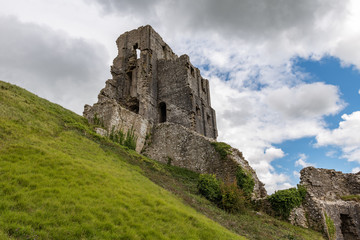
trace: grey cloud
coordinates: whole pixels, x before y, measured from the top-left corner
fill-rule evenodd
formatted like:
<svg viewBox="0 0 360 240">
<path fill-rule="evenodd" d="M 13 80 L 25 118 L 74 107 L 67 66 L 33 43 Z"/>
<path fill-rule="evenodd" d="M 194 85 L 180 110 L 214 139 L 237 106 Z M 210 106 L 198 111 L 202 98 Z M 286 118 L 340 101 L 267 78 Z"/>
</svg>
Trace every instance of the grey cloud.
<svg viewBox="0 0 360 240">
<path fill-rule="evenodd" d="M 347 1 L 327 0 L 329 1 L 317 0 L 305 0 L 301 1 L 293 0 L 226 0 L 222 1 L 214 0 L 204 0 L 192 1 L 188 0 L 176 1 L 167 0 L 147 1 L 143 0 L 139 1 L 91 0 L 87 0 L 93 2 L 98 2 L 106 12 L 116 12 L 133 15 L 143 19 L 171 27 L 173 31 L 188 30 L 195 32 L 214 32 L 244 38 L 260 38 L 280 34 L 285 31 L 290 31 L 293 38 L 308 31 L 313 30 L 315 21 L 319 18 L 325 17 L 328 13 L 336 11 L 336 16 L 338 20 L 343 17 L 346 12 Z"/>
<path fill-rule="evenodd" d="M 150 15 L 155 14 L 154 8 L 159 2 L 163 2 L 163 0 L 155 0 L 151 1 L 145 0 L 83 0 L 87 3 L 97 3 L 101 6 L 104 13 L 111 13 L 118 12 L 123 13 L 125 12 L 130 15 L 135 15 L 140 14 L 144 17 L 148 18 Z"/>
<path fill-rule="evenodd" d="M 75 39 L 68 36 L 64 33 L 55 31 L 47 27 L 29 23 L 22 23 L 14 17 L 0 17 L 0 31 L 3 37 L 0 40 L 0 80 L 7 81 L 19 85 L 43 97 L 56 102 L 81 114 L 82 108 L 84 103 L 95 100 L 96 93 L 103 84 L 105 75 L 104 71 L 108 70 L 106 51 L 101 45 L 87 41 L 83 39 Z"/>
</svg>

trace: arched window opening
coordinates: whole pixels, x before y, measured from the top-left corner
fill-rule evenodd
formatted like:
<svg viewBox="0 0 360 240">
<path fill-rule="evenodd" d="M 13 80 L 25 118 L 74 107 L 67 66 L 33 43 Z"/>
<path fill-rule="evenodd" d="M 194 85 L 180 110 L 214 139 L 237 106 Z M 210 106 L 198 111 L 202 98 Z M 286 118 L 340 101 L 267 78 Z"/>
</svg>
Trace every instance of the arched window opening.
<svg viewBox="0 0 360 240">
<path fill-rule="evenodd" d="M 166 117 L 167 119 L 166 112 L 166 104 L 163 102 L 162 101 L 159 105 L 159 123 L 167 122 L 165 121 L 167 120 Z"/>
<path fill-rule="evenodd" d="M 138 43 L 136 43 L 133 47 L 133 48 L 136 52 L 136 58 L 139 59 L 141 54 L 141 51 L 138 46 Z"/>
<path fill-rule="evenodd" d="M 140 49 L 136 49 L 137 60 L 138 59 L 140 59 L 141 51 Z"/>
</svg>

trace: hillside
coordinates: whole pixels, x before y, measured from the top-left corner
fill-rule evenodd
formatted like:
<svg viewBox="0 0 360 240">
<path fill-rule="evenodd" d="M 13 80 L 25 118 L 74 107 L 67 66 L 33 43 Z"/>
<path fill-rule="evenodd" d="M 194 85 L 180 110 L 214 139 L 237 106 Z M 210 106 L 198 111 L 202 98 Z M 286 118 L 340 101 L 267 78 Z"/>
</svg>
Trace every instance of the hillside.
<svg viewBox="0 0 360 240">
<path fill-rule="evenodd" d="M 217 208 L 212 204 L 196 194 L 196 186 L 197 174 L 186 170 L 159 164 L 136 153 L 111 142 L 95 134 L 85 119 L 57 105 L 40 98 L 18 87 L 0 81 L 0 239 L 246 239 L 234 233 L 245 236 L 250 239 L 322 239 L 320 234 L 300 228 L 294 227 L 287 223 L 276 220 L 263 214 L 259 215 L 250 211 L 242 214 L 231 215 Z"/>
</svg>

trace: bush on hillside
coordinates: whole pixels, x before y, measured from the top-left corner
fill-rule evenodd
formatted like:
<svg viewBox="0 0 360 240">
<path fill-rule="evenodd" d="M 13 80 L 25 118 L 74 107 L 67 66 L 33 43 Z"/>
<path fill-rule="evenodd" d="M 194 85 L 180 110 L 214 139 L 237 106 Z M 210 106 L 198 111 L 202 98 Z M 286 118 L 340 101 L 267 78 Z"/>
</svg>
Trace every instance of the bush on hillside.
<svg viewBox="0 0 360 240">
<path fill-rule="evenodd" d="M 243 193 L 238 187 L 235 181 L 232 183 L 225 183 L 221 185 L 221 198 L 220 207 L 229 212 L 239 212 L 244 210 L 245 208 L 245 198 Z"/>
<path fill-rule="evenodd" d="M 218 180 L 214 174 L 201 174 L 199 178 L 197 187 L 200 194 L 212 202 L 218 205 L 218 207 L 223 209 L 228 212 L 236 212 L 243 211 L 245 207 L 246 203 L 246 199 L 243 193 L 243 191 L 238 188 L 236 181 L 229 183 L 225 183 L 220 180 Z"/>
<path fill-rule="evenodd" d="M 289 218 L 290 213 L 293 208 L 298 207 L 301 205 L 304 200 L 306 195 L 306 191 L 305 187 L 299 185 L 298 188 L 291 188 L 289 189 L 276 191 L 275 193 L 268 197 L 268 199 L 270 203 L 272 208 L 278 216 L 279 216 L 286 220 Z"/>
<path fill-rule="evenodd" d="M 209 200 L 215 203 L 219 203 L 221 200 L 221 191 L 220 187 L 221 183 L 216 177 L 216 175 L 212 174 L 200 174 L 197 186 L 199 193 Z"/>
</svg>

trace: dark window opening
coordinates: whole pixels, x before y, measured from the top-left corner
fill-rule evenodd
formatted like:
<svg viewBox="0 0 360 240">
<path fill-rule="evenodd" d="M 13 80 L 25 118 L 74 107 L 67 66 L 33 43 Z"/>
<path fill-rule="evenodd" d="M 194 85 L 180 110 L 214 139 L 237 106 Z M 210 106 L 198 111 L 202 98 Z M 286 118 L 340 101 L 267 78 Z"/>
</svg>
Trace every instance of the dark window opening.
<svg viewBox="0 0 360 240">
<path fill-rule="evenodd" d="M 193 67 L 189 68 L 191 69 L 191 74 L 194 78 L 195 77 L 194 68 Z"/>
<path fill-rule="evenodd" d="M 197 105 L 196 107 L 196 113 L 199 117 L 201 114 L 200 109 Z"/>
<path fill-rule="evenodd" d="M 137 114 L 139 113 L 139 106 L 137 105 L 131 105 L 129 108 L 129 110 Z"/>
<path fill-rule="evenodd" d="M 132 81 L 132 71 L 130 71 L 126 73 L 129 80 Z"/>
<path fill-rule="evenodd" d="M 129 103 L 128 108 L 129 110 L 137 114 L 139 113 L 139 101 L 138 99 L 134 97 L 135 98 L 132 98 L 130 99 L 128 105 Z"/>
<path fill-rule="evenodd" d="M 207 114 L 207 123 L 210 124 L 210 119 L 211 119 L 209 114 Z"/>
<path fill-rule="evenodd" d="M 359 239 L 357 235 L 357 229 L 354 223 L 351 218 L 348 214 L 340 214 L 341 224 L 341 232 L 343 236 L 344 239 L 349 240 L 354 240 Z"/>
<path fill-rule="evenodd" d="M 166 104 L 163 102 L 162 101 L 159 105 L 159 123 L 161 123 L 166 122 L 167 118 L 166 113 L 167 113 L 166 108 Z"/>
<path fill-rule="evenodd" d="M 166 46 L 164 46 L 166 45 L 162 46 L 162 48 L 165 60 L 167 57 L 166 50 Z"/>
<path fill-rule="evenodd" d="M 133 46 L 133 50 L 139 49 L 138 48 L 138 43 L 137 43 Z"/>
</svg>

